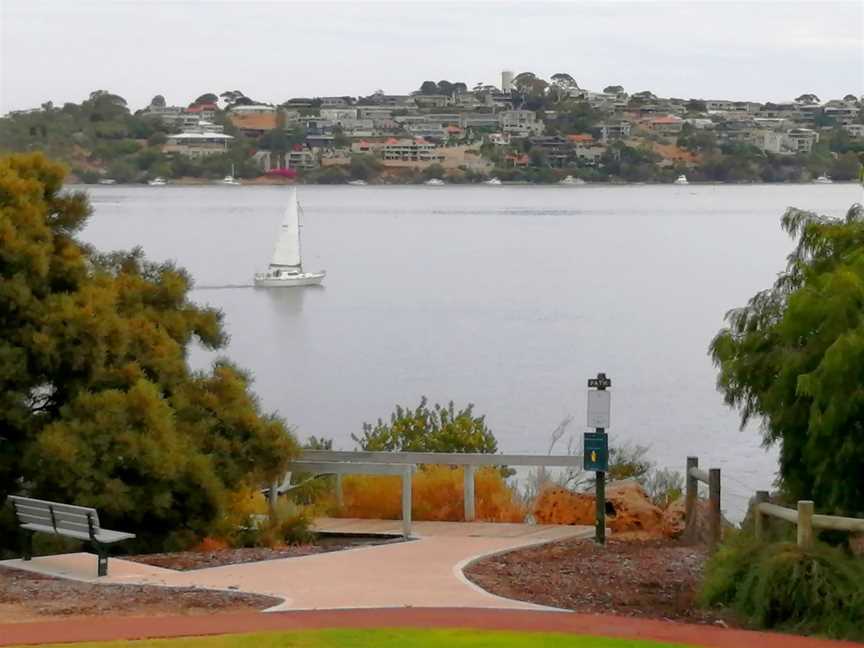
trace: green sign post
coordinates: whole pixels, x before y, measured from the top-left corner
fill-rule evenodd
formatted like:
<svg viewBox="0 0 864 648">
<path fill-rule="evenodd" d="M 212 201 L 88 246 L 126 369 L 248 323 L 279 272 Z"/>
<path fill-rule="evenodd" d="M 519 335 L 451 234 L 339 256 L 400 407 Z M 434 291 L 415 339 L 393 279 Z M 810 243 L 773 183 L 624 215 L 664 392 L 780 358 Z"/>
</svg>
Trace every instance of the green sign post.
<svg viewBox="0 0 864 648">
<path fill-rule="evenodd" d="M 606 432 L 610 422 L 611 396 L 607 389 L 611 384 L 611 380 L 606 377 L 605 373 L 598 373 L 597 377 L 588 380 L 588 426 L 596 428 L 594 432 L 588 432 L 584 433 L 583 456 L 583 466 L 585 470 L 595 470 L 596 527 L 595 532 L 595 539 L 598 544 L 605 545 L 605 475 L 608 469 L 608 438 Z"/>
</svg>

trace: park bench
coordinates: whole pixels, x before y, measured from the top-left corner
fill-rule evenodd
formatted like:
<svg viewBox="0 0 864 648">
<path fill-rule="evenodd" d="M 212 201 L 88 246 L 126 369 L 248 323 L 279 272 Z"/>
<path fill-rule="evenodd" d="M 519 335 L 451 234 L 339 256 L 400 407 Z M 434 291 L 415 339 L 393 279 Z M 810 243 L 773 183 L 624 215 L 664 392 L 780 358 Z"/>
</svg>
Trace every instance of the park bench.
<svg viewBox="0 0 864 648">
<path fill-rule="evenodd" d="M 23 560 L 28 561 L 32 559 L 32 536 L 37 532 L 57 535 L 91 542 L 97 554 L 98 577 L 107 575 L 109 545 L 118 542 L 134 538 L 134 534 L 105 529 L 101 527 L 96 509 L 18 496 L 8 496 L 23 532 L 22 553 Z"/>
</svg>

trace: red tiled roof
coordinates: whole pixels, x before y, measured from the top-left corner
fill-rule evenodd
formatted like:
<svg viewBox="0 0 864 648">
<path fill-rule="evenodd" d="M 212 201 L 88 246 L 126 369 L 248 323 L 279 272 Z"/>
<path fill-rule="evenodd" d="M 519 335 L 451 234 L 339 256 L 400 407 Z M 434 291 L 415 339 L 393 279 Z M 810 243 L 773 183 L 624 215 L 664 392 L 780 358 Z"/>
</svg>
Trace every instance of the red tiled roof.
<svg viewBox="0 0 864 648">
<path fill-rule="evenodd" d="M 593 136 L 589 134 L 572 134 L 567 136 L 567 140 L 572 143 L 585 142 L 593 142 L 594 140 Z"/>
<path fill-rule="evenodd" d="M 678 124 L 682 122 L 682 119 L 671 115 L 659 117 L 653 119 L 652 122 L 654 124 Z"/>
</svg>

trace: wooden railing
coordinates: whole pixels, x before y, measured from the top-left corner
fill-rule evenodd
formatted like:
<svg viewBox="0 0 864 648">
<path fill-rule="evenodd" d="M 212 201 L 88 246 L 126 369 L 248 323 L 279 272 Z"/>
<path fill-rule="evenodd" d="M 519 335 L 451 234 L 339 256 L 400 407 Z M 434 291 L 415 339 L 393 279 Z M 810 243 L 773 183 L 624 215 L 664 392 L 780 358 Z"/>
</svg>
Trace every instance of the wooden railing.
<svg viewBox="0 0 864 648">
<path fill-rule="evenodd" d="M 864 519 L 828 515 L 814 514 L 814 501 L 804 500 L 798 501 L 797 510 L 783 507 L 768 502 L 769 495 L 768 491 L 757 491 L 754 506 L 755 536 L 760 540 L 764 538 L 767 524 L 766 517 L 775 517 L 797 525 L 797 543 L 800 548 L 810 549 L 814 543 L 814 529 L 824 529 L 845 531 L 859 533 L 864 533 Z"/>
<path fill-rule="evenodd" d="M 712 468 L 706 471 L 699 469 L 699 457 L 687 457 L 686 472 L 685 521 L 686 525 L 684 535 L 690 539 L 695 532 L 696 509 L 699 482 L 707 484 L 709 488 L 709 536 L 712 547 L 717 545 L 721 541 L 722 529 L 721 496 L 721 470 L 717 468 Z"/>
</svg>

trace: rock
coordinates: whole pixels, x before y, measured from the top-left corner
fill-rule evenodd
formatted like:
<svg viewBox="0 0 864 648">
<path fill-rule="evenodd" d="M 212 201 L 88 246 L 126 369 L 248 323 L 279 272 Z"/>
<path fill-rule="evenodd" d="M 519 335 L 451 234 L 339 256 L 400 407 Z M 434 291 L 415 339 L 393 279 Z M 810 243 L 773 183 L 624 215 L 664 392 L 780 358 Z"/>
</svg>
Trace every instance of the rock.
<svg viewBox="0 0 864 648">
<path fill-rule="evenodd" d="M 670 538 L 677 538 L 682 535 L 686 527 L 685 510 L 686 506 L 685 499 L 682 497 L 674 501 L 663 511 L 662 524 L 663 536 Z"/>
<path fill-rule="evenodd" d="M 663 534 L 663 511 L 653 504 L 641 486 L 633 481 L 614 482 L 607 486 L 606 497 L 607 526 L 615 532 L 646 532 L 655 537 Z M 539 524 L 567 524 L 592 526 L 595 521 L 595 499 L 592 493 L 575 493 L 559 487 L 553 487 L 543 491 L 534 504 L 533 515 Z"/>
<path fill-rule="evenodd" d="M 639 484 L 633 481 L 623 481 L 610 484 L 606 490 L 606 506 L 608 525 L 614 532 L 629 531 L 644 531 L 661 533 L 662 527 L 663 511 L 653 503 Z"/>
<path fill-rule="evenodd" d="M 533 513 L 536 521 L 541 524 L 593 525 L 595 517 L 595 498 L 591 495 L 574 493 L 566 489 L 558 487 L 551 487 L 543 490 L 535 502 Z"/>
</svg>

